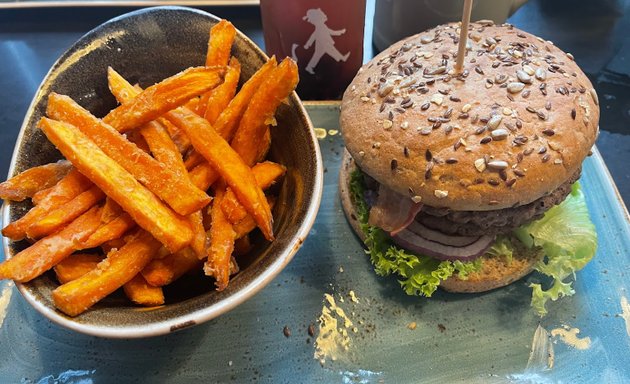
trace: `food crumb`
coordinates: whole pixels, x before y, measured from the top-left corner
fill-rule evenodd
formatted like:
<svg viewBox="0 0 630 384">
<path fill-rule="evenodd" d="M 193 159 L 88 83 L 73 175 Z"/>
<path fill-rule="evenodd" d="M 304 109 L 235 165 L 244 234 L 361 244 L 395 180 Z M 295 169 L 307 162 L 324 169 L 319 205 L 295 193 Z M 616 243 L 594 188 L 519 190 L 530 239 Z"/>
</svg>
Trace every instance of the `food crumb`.
<svg viewBox="0 0 630 384">
<path fill-rule="evenodd" d="M 231 366 L 233 365 L 233 361 L 231 360 L 228 362 L 228 366 L 232 367 Z"/>
<path fill-rule="evenodd" d="M 287 338 L 291 336 L 291 332 L 288 326 L 285 325 L 283 329 L 283 333 L 286 338 L 287 336 Z"/>
<path fill-rule="evenodd" d="M 344 272 L 343 266 L 340 266 L 339 268 L 339 272 L 342 273 Z"/>
<path fill-rule="evenodd" d="M 417 323 L 415 322 L 410 322 L 407 326 L 407 328 L 411 330 L 415 330 L 417 327 Z"/>
<path fill-rule="evenodd" d="M 443 333 L 444 332 L 446 331 L 446 327 L 443 324 L 439 323 L 438 326 L 439 331 Z"/>
<path fill-rule="evenodd" d="M 315 328 L 313 323 L 309 324 L 307 332 L 310 337 L 314 337 L 315 332 Z"/>
</svg>

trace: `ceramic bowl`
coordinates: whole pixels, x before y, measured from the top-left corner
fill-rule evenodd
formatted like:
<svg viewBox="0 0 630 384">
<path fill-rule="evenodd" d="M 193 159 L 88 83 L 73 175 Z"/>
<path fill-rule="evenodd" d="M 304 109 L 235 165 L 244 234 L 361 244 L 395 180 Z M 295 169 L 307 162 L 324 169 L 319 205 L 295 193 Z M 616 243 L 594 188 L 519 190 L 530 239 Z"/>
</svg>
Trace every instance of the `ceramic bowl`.
<svg viewBox="0 0 630 384">
<path fill-rule="evenodd" d="M 204 322 L 228 311 L 252 297 L 282 271 L 300 247 L 312 226 L 320 203 L 323 181 L 323 167 L 318 145 L 310 120 L 297 95 L 293 92 L 286 105 L 282 104 L 276 115 L 278 124 L 272 131 L 271 159 L 287 166 L 288 170 L 278 190 L 278 199 L 274 209 L 274 231 L 277 240 L 270 243 L 259 237 L 255 239 L 254 250 L 239 262 L 241 270 L 231 281 L 227 289 L 217 293 L 212 280 L 198 276 L 185 277 L 165 288 L 166 305 L 150 309 L 133 306 L 119 291 L 77 317 L 69 317 L 55 309 L 50 294 L 58 285 L 53 273 L 49 272 L 26 284 L 17 284 L 22 295 L 35 309 L 54 322 L 80 332 L 104 337 L 121 338 L 145 337 L 168 333 Z M 68 95 L 97 116 L 103 116 L 116 105 L 107 88 L 106 69 L 111 66 L 133 83 L 147 86 L 191 66 L 204 64 L 209 29 L 220 19 L 205 12 L 181 7 L 155 7 L 132 12 L 106 22 L 81 38 L 55 63 L 41 84 L 26 115 L 15 147 L 10 170 L 13 174 L 34 166 L 58 160 L 62 156 L 36 127 L 36 123 L 44 114 L 48 93 L 55 92 Z M 233 49 L 242 66 L 241 81 L 250 77 L 268 58 L 247 36 L 238 31 Z M 5 224 L 20 217 L 30 206 L 30 202 L 5 204 L 2 217 Z M 26 242 L 14 242 L 3 239 L 5 254 L 9 258 L 27 246 Z"/>
</svg>

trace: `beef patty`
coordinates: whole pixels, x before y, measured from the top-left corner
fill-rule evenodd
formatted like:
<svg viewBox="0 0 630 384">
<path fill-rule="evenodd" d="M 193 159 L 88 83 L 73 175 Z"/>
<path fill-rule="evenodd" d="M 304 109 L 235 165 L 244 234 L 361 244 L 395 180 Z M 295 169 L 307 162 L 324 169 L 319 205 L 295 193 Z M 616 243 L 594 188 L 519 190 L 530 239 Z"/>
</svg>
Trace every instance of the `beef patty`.
<svg viewBox="0 0 630 384">
<path fill-rule="evenodd" d="M 466 236 L 473 236 L 503 234 L 511 232 L 524 224 L 541 218 L 547 210 L 563 201 L 570 193 L 572 184 L 580 178 L 581 168 L 569 179 L 555 190 L 531 203 L 510 208 L 486 211 L 453 211 L 447 208 L 437 208 L 425 205 L 415 219 L 417 221 L 430 228 L 435 229 L 447 234 L 454 234 Z M 364 178 L 366 186 L 366 199 L 371 206 L 378 189 L 378 183 L 370 177 L 364 174 Z"/>
</svg>

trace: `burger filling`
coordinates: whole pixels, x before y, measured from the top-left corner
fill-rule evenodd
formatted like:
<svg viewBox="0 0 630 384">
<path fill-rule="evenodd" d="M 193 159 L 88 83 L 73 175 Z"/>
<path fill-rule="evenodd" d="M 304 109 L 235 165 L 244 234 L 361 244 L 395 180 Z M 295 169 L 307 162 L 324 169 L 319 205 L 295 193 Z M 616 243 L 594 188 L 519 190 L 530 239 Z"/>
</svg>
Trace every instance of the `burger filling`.
<svg viewBox="0 0 630 384">
<path fill-rule="evenodd" d="M 479 271 L 485 257 L 506 257 L 508 263 L 515 248 L 512 241 L 519 241 L 528 247 L 538 247 L 544 251 L 545 257 L 534 268 L 551 279 L 543 283 L 532 283 L 532 305 L 541 316 L 546 313 L 545 302 L 573 294 L 572 280 L 576 271 L 584 267 L 594 255 L 597 245 L 597 238 L 594 226 L 590 220 L 584 197 L 577 182 L 579 171 L 555 191 L 529 204 L 512 208 L 483 212 L 471 212 L 451 211 L 423 206 L 418 214 L 413 211 L 418 209 L 418 203 L 409 203 L 408 199 L 391 196 L 379 191 L 379 184 L 357 169 L 351 174 L 350 191 L 362 229 L 366 236 L 365 244 L 376 272 L 381 275 L 397 274 L 404 291 L 411 295 L 431 296 L 441 282 L 453 276 L 465 280 L 469 274 Z M 387 231 L 375 224 L 380 221 L 392 224 L 395 231 Z M 394 213 L 400 213 L 404 219 L 394 222 Z M 474 227 L 476 231 L 467 232 L 468 228 Z M 416 220 L 408 220 L 412 213 Z M 375 211 L 374 206 L 382 209 Z"/>
</svg>

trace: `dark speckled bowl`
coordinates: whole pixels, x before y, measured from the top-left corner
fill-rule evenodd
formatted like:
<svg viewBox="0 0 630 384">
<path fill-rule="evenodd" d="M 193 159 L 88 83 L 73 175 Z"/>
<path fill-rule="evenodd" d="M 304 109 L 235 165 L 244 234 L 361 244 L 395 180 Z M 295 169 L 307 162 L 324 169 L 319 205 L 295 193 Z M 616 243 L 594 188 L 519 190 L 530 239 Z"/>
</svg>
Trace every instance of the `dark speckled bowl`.
<svg viewBox="0 0 630 384">
<path fill-rule="evenodd" d="M 144 337 L 168 333 L 206 321 L 230 310 L 251 297 L 266 285 L 287 265 L 301 245 L 313 224 L 320 203 L 323 181 L 323 167 L 318 145 L 309 119 L 297 95 L 293 92 L 287 105 L 282 105 L 276 114 L 278 125 L 272 131 L 272 145 L 270 157 L 288 167 L 287 175 L 278 190 L 279 198 L 274 210 L 276 240 L 270 244 L 261 238 L 255 239 L 255 249 L 247 258 L 239 260 L 242 271 L 232 279 L 227 290 L 214 292 L 213 281 L 198 275 L 184 278 L 165 289 L 167 305 L 149 309 L 132 306 L 118 291 L 78 317 L 68 317 L 54 308 L 50 294 L 58 285 L 52 271 L 26 284 L 18 284 L 19 291 L 34 308 L 56 323 L 79 332 L 105 337 L 122 338 Z M 103 116 L 116 105 L 107 88 L 106 69 L 110 65 L 132 82 L 147 86 L 191 66 L 204 64 L 209 29 L 219 19 L 201 11 L 178 7 L 156 7 L 129 13 L 103 24 L 81 38 L 55 63 L 38 90 L 24 120 L 12 159 L 10 174 L 18 173 L 30 167 L 58 160 L 61 155 L 36 127 L 36 123 L 44 113 L 48 94 L 52 91 L 68 95 L 98 116 Z M 251 41 L 239 31 L 232 51 L 242 64 L 242 78 L 249 78 L 268 57 Z M 4 205 L 2 217 L 5 224 L 23 215 L 30 206 L 26 203 L 13 203 Z M 3 240 L 7 259 L 22 249 L 28 244 Z"/>
</svg>

